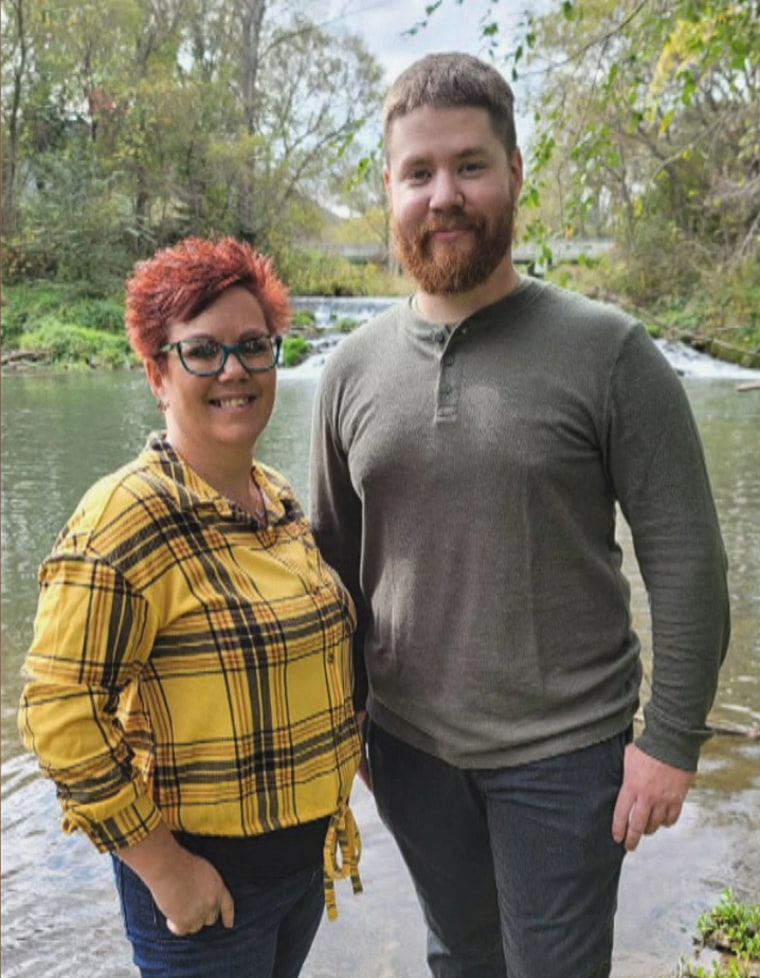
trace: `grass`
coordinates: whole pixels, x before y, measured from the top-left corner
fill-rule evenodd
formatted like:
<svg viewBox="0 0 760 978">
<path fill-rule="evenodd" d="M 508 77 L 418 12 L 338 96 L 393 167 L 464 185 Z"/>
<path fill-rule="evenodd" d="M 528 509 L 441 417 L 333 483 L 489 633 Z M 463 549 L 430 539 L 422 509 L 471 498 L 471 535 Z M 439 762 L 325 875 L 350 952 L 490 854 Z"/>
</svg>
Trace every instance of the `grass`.
<svg viewBox="0 0 760 978">
<path fill-rule="evenodd" d="M 696 942 L 700 948 L 706 948 L 719 954 L 719 958 L 704 966 L 697 961 L 681 960 L 674 978 L 760 978 L 760 905 L 736 900 L 731 889 L 727 887 L 714 907 L 699 917 L 696 926 L 697 933 Z"/>
</svg>

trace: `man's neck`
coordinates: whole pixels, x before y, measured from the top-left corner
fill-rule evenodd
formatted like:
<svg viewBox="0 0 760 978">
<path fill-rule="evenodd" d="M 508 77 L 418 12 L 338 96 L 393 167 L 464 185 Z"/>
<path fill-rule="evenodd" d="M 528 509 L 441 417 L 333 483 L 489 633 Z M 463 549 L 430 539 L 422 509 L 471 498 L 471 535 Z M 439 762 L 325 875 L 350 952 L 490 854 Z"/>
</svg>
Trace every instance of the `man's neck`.
<svg viewBox="0 0 760 978">
<path fill-rule="evenodd" d="M 446 323 L 459 322 L 481 309 L 498 301 L 514 291 L 520 283 L 521 279 L 509 256 L 501 263 L 487 281 L 467 292 L 445 295 L 433 295 L 418 289 L 415 295 L 414 306 L 419 315 L 427 321 L 437 323 Z"/>
</svg>

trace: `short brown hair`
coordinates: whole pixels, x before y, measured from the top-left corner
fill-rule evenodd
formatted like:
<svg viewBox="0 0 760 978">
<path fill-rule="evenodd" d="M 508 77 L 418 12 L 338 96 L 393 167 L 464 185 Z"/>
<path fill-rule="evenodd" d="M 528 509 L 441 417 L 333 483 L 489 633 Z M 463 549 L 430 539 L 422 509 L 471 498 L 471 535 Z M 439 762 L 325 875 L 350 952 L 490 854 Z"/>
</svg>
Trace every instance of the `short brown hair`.
<svg viewBox="0 0 760 978">
<path fill-rule="evenodd" d="M 474 56 L 457 52 L 427 55 L 410 66 L 397 78 L 386 95 L 383 107 L 383 130 L 386 154 L 392 122 L 423 106 L 438 108 L 467 107 L 481 107 L 488 111 L 494 132 L 504 145 L 510 158 L 517 147 L 517 140 L 514 119 L 514 95 L 508 83 L 496 69 Z"/>
<path fill-rule="evenodd" d="M 152 258 L 138 263 L 132 276 L 127 282 L 125 323 L 129 341 L 134 351 L 143 359 L 154 359 L 167 340 L 168 322 L 190 320 L 201 314 L 228 288 L 239 286 L 250 292 L 261 305 L 269 333 L 273 335 L 285 332 L 290 325 L 292 313 L 287 289 L 274 272 L 271 260 L 257 252 L 248 244 L 227 236 L 214 240 L 191 237 L 170 248 L 159 250 Z"/>
</svg>

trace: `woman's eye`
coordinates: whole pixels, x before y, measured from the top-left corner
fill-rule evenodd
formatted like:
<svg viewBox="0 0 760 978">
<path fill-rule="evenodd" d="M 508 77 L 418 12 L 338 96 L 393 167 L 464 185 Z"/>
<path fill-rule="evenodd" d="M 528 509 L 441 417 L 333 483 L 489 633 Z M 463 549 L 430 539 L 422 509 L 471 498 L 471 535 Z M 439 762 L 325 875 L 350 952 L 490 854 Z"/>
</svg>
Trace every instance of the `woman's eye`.
<svg viewBox="0 0 760 978">
<path fill-rule="evenodd" d="M 200 361 L 215 360 L 218 356 L 220 348 L 218 344 L 214 341 L 202 341 L 185 345 L 183 352 L 186 358 Z"/>
<path fill-rule="evenodd" d="M 244 354 L 253 355 L 269 351 L 269 343 L 267 339 L 263 337 L 255 337 L 242 341 L 240 344 L 240 349 Z"/>
</svg>

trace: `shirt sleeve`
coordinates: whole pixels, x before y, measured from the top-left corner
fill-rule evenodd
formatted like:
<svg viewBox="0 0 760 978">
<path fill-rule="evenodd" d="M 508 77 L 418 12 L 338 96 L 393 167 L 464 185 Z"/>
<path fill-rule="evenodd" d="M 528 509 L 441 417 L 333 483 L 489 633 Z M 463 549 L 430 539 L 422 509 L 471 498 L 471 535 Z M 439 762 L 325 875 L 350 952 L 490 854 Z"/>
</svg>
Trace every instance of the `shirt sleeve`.
<svg viewBox="0 0 760 978">
<path fill-rule="evenodd" d="M 19 724 L 24 744 L 37 755 L 42 772 L 54 781 L 64 814 L 63 829 L 68 832 L 83 829 L 100 851 L 111 851 L 137 843 L 157 827 L 161 818 L 132 763 L 132 752 L 124 737 L 119 718 L 119 700 L 135 691 L 135 681 L 149 656 L 155 634 L 155 619 L 148 605 L 113 567 L 104 560 L 60 549 L 43 564 L 40 573 L 41 590 L 32 644 L 23 667 L 28 680 L 21 696 Z"/>
<path fill-rule="evenodd" d="M 632 533 L 635 552 L 649 598 L 652 626 L 653 666 L 651 698 L 644 710 L 645 727 L 638 741 L 640 748 L 661 761 L 686 770 L 695 770 L 701 745 L 710 734 L 705 722 L 716 692 L 719 670 L 727 651 L 730 629 L 726 556 L 698 430 L 681 381 L 640 325 L 629 333 L 614 367 L 609 390 L 607 460 L 616 495 Z"/>
<path fill-rule="evenodd" d="M 321 377 L 315 400 L 312 419 L 310 469 L 310 517 L 316 542 L 325 560 L 338 574 L 351 595 L 357 610 L 358 623 L 354 638 L 354 705 L 357 711 L 365 708 L 368 689 L 367 671 L 364 659 L 364 636 L 366 632 L 368 614 L 361 591 L 360 576 L 362 525 L 362 504 L 352 485 L 346 453 L 341 443 L 331 418 L 332 396 L 324 371 Z"/>
</svg>

